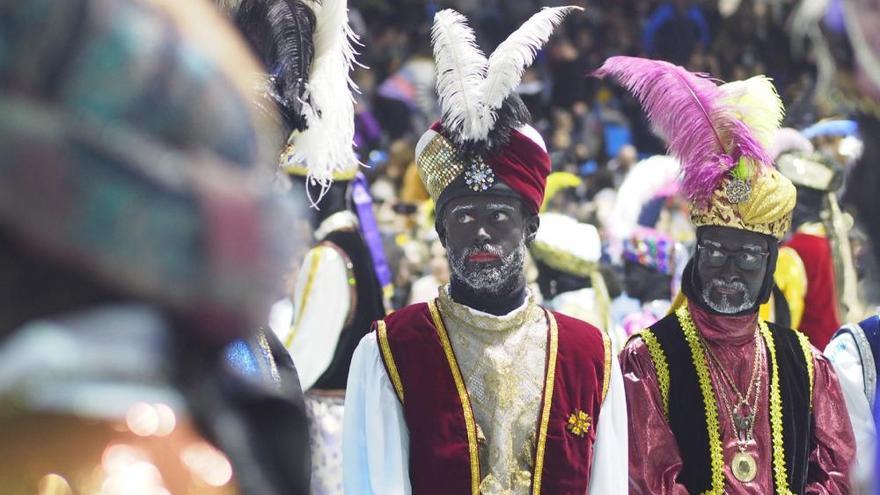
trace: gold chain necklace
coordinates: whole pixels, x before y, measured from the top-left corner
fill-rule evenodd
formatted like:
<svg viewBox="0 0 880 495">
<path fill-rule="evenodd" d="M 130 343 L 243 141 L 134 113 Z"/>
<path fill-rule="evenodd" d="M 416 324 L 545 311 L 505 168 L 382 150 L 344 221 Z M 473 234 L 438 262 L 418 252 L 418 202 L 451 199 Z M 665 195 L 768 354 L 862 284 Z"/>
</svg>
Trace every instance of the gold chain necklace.
<svg viewBox="0 0 880 495">
<path fill-rule="evenodd" d="M 745 396 L 740 392 L 734 381 L 728 373 L 720 360 L 709 347 L 707 342 L 700 335 L 700 342 L 708 359 L 714 362 L 714 367 L 709 367 L 710 374 L 719 376 L 717 391 L 727 411 L 735 430 L 738 453 L 734 457 L 731 463 L 731 469 L 734 476 L 741 482 L 751 482 L 757 475 L 757 463 L 753 455 L 746 452 L 746 446 L 753 438 L 753 433 L 760 391 L 761 382 L 760 371 L 763 367 L 760 337 L 756 329 L 755 336 L 755 352 L 750 380 L 746 392 Z M 724 386 L 725 382 L 739 399 L 736 406 L 732 405 Z M 713 373 L 713 368 L 718 371 Z"/>
<path fill-rule="evenodd" d="M 715 364 L 714 369 L 710 367 L 716 374 L 720 371 L 719 388 L 719 393 L 723 395 L 723 399 L 728 400 L 721 386 L 726 382 L 727 386 L 733 391 L 737 398 L 736 407 L 730 408 L 732 421 L 738 437 L 750 439 L 756 413 L 760 386 L 760 376 L 759 371 L 762 367 L 762 361 L 760 337 L 756 328 L 755 337 L 755 350 L 751 375 L 745 395 L 739 390 L 735 382 L 728 373 L 725 367 L 717 356 L 710 348 L 705 340 L 701 338 L 701 343 L 707 355 Z"/>
</svg>

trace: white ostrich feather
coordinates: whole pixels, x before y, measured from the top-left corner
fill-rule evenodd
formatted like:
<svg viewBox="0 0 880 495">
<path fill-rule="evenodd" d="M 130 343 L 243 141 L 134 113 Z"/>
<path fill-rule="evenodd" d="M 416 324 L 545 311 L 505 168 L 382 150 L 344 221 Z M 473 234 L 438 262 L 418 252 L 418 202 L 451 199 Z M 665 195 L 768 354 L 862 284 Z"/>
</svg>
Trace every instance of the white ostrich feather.
<svg viewBox="0 0 880 495">
<path fill-rule="evenodd" d="M 481 90 L 487 67 L 487 59 L 476 43 L 474 32 L 468 25 L 465 17 L 451 8 L 436 12 L 432 29 L 432 40 L 434 57 L 437 68 L 437 85 L 444 127 L 453 135 L 464 141 L 475 141 L 486 137 L 490 128 L 483 109 L 483 101 Z"/>
<path fill-rule="evenodd" d="M 494 123 L 495 112 L 520 83 L 525 69 L 532 64 L 537 52 L 550 37 L 554 29 L 570 11 L 584 9 L 574 6 L 546 7 L 534 15 L 497 47 L 488 60 L 488 68 L 486 77 L 482 84 L 482 98 L 490 113 L 488 128 Z"/>
<path fill-rule="evenodd" d="M 314 181 L 324 186 L 324 190 L 330 186 L 334 172 L 344 172 L 360 165 L 353 148 L 354 130 L 354 100 L 352 92 L 358 90 L 350 75 L 356 53 L 353 44 L 358 41 L 348 24 L 347 0 L 323 0 L 309 3 L 317 15 L 314 39 L 315 48 L 314 57 L 310 70 L 307 89 L 312 105 L 303 105 L 308 127 L 304 132 L 291 134 L 290 141 L 293 145 L 292 160 L 304 164 L 309 171 L 307 180 Z M 316 198 L 310 198 L 314 206 L 322 198 L 323 192 Z"/>
<path fill-rule="evenodd" d="M 664 155 L 655 155 L 640 161 L 633 166 L 626 175 L 618 191 L 615 204 L 612 210 L 610 224 L 612 233 L 616 239 L 622 239 L 630 234 L 637 225 L 642 208 L 649 201 L 657 195 L 657 193 L 676 181 L 680 173 L 680 163 L 676 158 Z"/>
</svg>

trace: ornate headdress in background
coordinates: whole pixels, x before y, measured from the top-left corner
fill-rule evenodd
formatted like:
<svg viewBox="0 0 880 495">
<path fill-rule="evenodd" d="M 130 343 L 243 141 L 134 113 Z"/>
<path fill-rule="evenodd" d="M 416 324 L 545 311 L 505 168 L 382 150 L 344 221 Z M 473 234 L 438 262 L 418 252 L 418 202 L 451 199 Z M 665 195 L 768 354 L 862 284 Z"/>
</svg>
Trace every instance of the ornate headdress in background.
<svg viewBox="0 0 880 495">
<path fill-rule="evenodd" d="M 767 235 L 781 239 L 789 228 L 796 195 L 795 187 L 773 167 L 773 162 L 767 151 L 783 117 L 782 103 L 770 79 L 761 76 L 719 85 L 707 76 L 693 73 L 667 62 L 630 57 L 611 57 L 593 74 L 599 77 L 613 76 L 639 99 L 650 121 L 666 141 L 669 152 L 681 161 L 681 191 L 691 204 L 691 218 L 696 227 L 710 225 L 731 227 Z"/>
<path fill-rule="evenodd" d="M 436 13 L 432 30 L 432 39 L 438 74 L 437 85 L 442 112 L 441 120 L 422 136 L 416 148 L 416 161 L 421 178 L 440 213 L 444 203 L 453 197 L 486 191 L 520 197 L 531 211 L 538 212 L 542 203 L 546 178 L 550 171 L 550 161 L 543 140 L 535 129 L 527 125 L 529 112 L 514 91 L 519 84 L 524 71 L 533 61 L 537 51 L 549 38 L 554 28 L 566 15 L 577 7 L 544 8 L 513 33 L 487 58 L 476 44 L 474 34 L 463 16 L 454 10 L 444 10 Z"/>
<path fill-rule="evenodd" d="M 610 327 L 610 297 L 602 274 L 599 269 L 602 250 L 602 245 L 599 233 L 595 226 L 580 222 L 566 215 L 555 213 L 541 213 L 541 224 L 534 241 L 530 247 L 530 252 L 535 259 L 553 269 L 562 273 L 589 280 L 595 296 L 594 313 L 587 320 L 605 330 Z"/>
<path fill-rule="evenodd" d="M 243 0 L 234 13 L 235 20 L 262 59 L 268 73 L 266 94 L 279 108 L 290 133 L 280 159 L 282 168 L 291 175 L 303 176 L 321 186 L 322 190 L 317 198 L 309 198 L 316 205 L 334 180 L 352 180 L 358 172 L 359 162 L 353 149 L 354 133 L 354 100 L 352 92 L 358 90 L 349 74 L 354 64 L 356 36 L 348 25 L 347 0 L 290 0 L 273 2 L 264 0 Z"/>
</svg>

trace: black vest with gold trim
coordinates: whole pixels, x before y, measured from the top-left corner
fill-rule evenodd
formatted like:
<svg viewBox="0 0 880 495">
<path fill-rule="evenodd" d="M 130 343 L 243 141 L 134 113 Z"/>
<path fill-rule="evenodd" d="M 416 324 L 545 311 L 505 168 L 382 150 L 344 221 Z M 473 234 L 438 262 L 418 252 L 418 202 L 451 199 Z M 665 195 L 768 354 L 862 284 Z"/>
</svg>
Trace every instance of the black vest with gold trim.
<svg viewBox="0 0 880 495">
<path fill-rule="evenodd" d="M 685 485 L 690 493 L 723 493 L 723 467 L 713 460 L 713 444 L 716 450 L 716 458 L 720 458 L 718 439 L 720 433 L 712 433 L 707 406 L 718 412 L 718 403 L 708 375 L 702 382 L 696 363 L 698 358 L 707 363 L 696 337 L 696 329 L 684 304 L 675 313 L 668 315 L 638 335 L 647 345 L 657 374 L 661 397 L 667 408 L 667 420 L 676 438 L 683 464 L 676 481 Z M 759 326 L 768 351 L 767 360 L 770 375 L 771 436 L 774 429 L 774 415 L 781 418 L 781 445 L 773 445 L 774 472 L 780 473 L 773 476 L 776 493 L 803 493 L 807 480 L 813 421 L 812 406 L 813 363 L 810 345 L 806 337 L 796 331 L 769 323 Z M 777 412 L 773 410 L 774 395 L 780 407 Z M 712 397 L 712 403 L 697 398 Z M 717 413 L 713 430 L 718 431 Z"/>
</svg>

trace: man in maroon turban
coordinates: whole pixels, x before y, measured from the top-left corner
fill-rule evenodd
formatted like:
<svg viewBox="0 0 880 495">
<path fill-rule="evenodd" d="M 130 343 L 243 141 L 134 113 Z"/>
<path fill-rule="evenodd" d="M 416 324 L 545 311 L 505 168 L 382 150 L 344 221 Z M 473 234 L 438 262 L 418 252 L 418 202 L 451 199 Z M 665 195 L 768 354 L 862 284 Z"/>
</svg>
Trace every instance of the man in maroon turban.
<svg viewBox="0 0 880 495">
<path fill-rule="evenodd" d="M 535 239 L 550 161 L 542 137 L 528 123 L 528 112 L 515 94 L 491 96 L 500 83 L 512 91 L 519 81 L 501 81 L 492 64 L 502 47 L 485 63 L 462 16 L 448 9 L 436 15 L 433 33 L 443 118 L 422 136 L 416 148 L 416 162 L 423 182 L 436 206 L 436 229 L 449 257 L 451 280 L 431 302 L 408 306 L 375 323 L 372 332 L 361 341 L 352 360 L 346 395 L 343 458 L 346 493 L 431 494 L 625 493 L 627 480 L 626 417 L 622 378 L 607 337 L 592 325 L 542 308 L 526 286 L 524 260 L 527 246 Z M 542 41 L 569 8 L 545 9 L 521 27 Z M 514 45 L 522 38 L 515 33 L 506 43 L 507 50 L 522 54 Z M 467 67 L 456 65 L 470 59 Z"/>
</svg>

